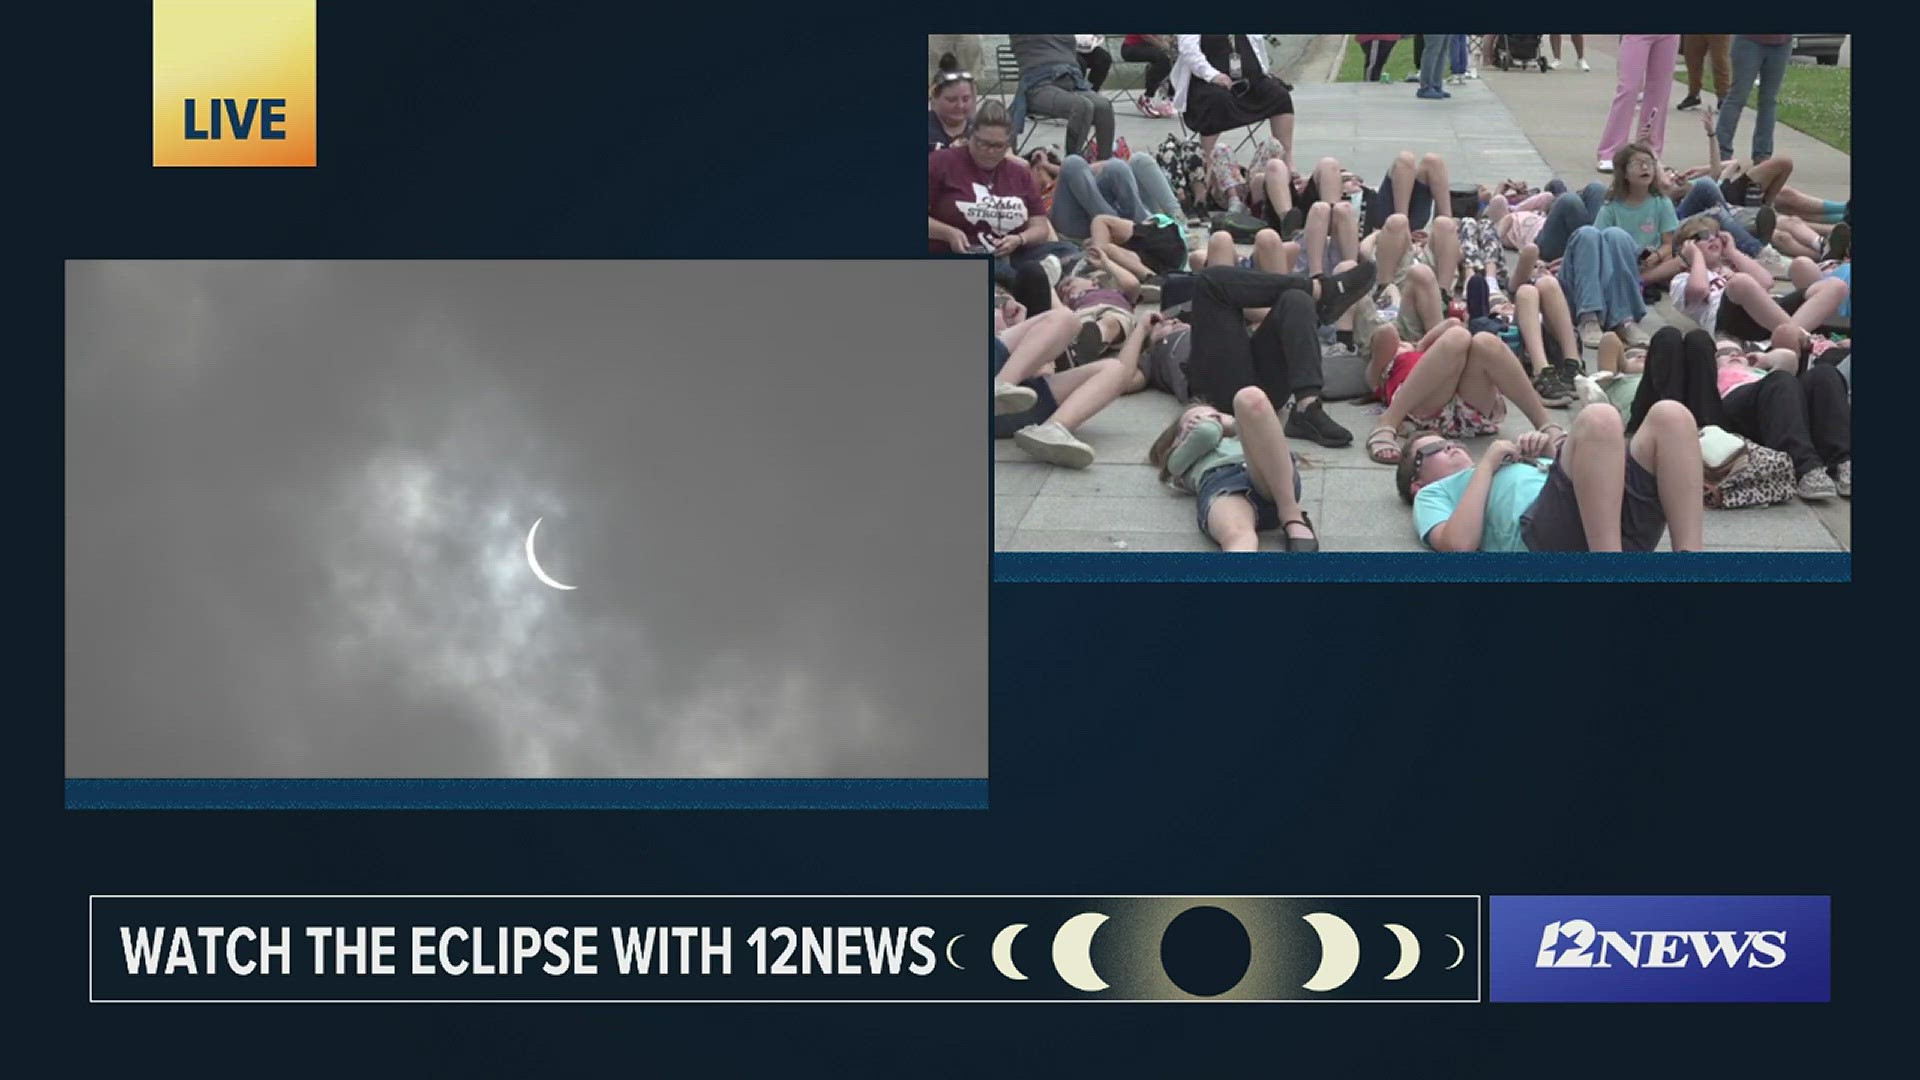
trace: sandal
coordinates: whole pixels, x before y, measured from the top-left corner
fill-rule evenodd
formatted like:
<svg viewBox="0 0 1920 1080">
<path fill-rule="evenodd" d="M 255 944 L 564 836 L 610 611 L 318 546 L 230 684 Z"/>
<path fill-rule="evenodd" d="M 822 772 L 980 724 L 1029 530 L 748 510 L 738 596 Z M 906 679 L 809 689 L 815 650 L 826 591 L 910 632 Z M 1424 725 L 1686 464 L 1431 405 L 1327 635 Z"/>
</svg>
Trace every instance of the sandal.
<svg viewBox="0 0 1920 1080">
<path fill-rule="evenodd" d="M 1365 445 L 1368 455 L 1374 463 L 1386 465 L 1398 465 L 1400 457 L 1397 432 L 1394 428 L 1387 426 L 1379 426 L 1369 433 Z M 1384 440 L 1380 438 L 1381 434 L 1388 437 Z"/>
<path fill-rule="evenodd" d="M 1286 551 L 1291 552 L 1315 552 L 1319 550 L 1317 531 L 1306 511 L 1302 508 L 1299 519 L 1283 522 L 1282 527 Z M 1308 537 L 1296 537 L 1290 534 L 1284 534 L 1285 527 L 1300 524 L 1316 534 Z"/>
</svg>

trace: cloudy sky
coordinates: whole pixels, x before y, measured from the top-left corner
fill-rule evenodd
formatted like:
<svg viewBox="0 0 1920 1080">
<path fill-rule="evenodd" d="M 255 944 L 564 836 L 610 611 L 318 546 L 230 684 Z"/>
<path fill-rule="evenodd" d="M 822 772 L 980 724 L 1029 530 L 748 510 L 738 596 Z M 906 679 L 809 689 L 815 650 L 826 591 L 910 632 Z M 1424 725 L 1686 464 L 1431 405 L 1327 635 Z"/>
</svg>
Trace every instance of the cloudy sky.
<svg viewBox="0 0 1920 1080">
<path fill-rule="evenodd" d="M 71 776 L 985 776 L 989 468 L 982 448 L 986 271 L 975 262 L 70 263 L 67 273 L 66 442 L 66 773 Z M 523 542 L 539 517 L 538 560 L 570 593 L 545 587 L 529 571 Z"/>
</svg>

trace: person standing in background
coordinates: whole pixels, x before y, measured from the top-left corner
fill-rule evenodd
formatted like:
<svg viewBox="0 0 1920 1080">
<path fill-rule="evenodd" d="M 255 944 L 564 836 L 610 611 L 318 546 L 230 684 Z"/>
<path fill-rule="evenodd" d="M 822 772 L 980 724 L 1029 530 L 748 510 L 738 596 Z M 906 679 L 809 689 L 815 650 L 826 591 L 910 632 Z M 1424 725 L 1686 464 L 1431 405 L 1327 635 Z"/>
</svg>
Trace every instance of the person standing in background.
<svg viewBox="0 0 1920 1080">
<path fill-rule="evenodd" d="M 1590 66 L 1584 55 L 1584 35 L 1578 34 L 1565 35 L 1571 39 L 1581 71 L 1591 71 Z M 1549 65 L 1553 70 L 1562 66 L 1562 34 L 1551 34 L 1550 39 L 1552 56 Z"/>
<path fill-rule="evenodd" d="M 1735 158 L 1734 141 L 1741 113 L 1757 76 L 1759 83 L 1759 98 L 1753 135 L 1751 161 L 1756 165 L 1772 156 L 1777 100 L 1792 49 L 1792 35 L 1741 35 L 1731 44 L 1732 78 L 1728 95 L 1722 97 L 1716 135 L 1722 158 Z"/>
<path fill-rule="evenodd" d="M 1452 35 L 1426 35 L 1421 43 L 1420 86 L 1416 94 L 1417 98 L 1429 100 L 1447 99 L 1453 96 L 1442 87 L 1446 65 L 1450 59 Z"/>
<path fill-rule="evenodd" d="M 1395 34 L 1357 34 L 1354 39 L 1361 47 L 1366 58 L 1365 82 L 1379 82 L 1385 80 L 1385 65 L 1401 35 Z"/>
<path fill-rule="evenodd" d="M 1659 35 L 1624 35 L 1620 43 L 1617 84 L 1613 102 L 1598 147 L 1597 171 L 1612 172 L 1614 155 L 1623 147 L 1638 137 L 1650 145 L 1656 158 L 1664 155 L 1665 116 L 1678 55 L 1680 34 Z M 1723 146 L 1731 133 L 1722 114 Z M 1635 125 L 1636 95 L 1641 96 L 1639 125 Z"/>
<path fill-rule="evenodd" d="M 1724 104 L 1728 96 L 1731 77 L 1730 50 L 1732 35 L 1720 34 L 1683 34 L 1681 49 L 1688 72 L 1688 93 L 1675 109 L 1685 110 L 1701 106 L 1700 94 L 1703 83 L 1703 67 L 1710 57 L 1715 92 L 1719 101 Z"/>
<path fill-rule="evenodd" d="M 1125 36 L 1121 51 L 1122 60 L 1147 64 L 1142 93 L 1136 105 L 1144 115 L 1156 118 L 1171 118 L 1176 115 L 1171 103 L 1172 89 L 1169 79 L 1173 66 L 1173 58 L 1168 35 L 1130 34 Z"/>
</svg>

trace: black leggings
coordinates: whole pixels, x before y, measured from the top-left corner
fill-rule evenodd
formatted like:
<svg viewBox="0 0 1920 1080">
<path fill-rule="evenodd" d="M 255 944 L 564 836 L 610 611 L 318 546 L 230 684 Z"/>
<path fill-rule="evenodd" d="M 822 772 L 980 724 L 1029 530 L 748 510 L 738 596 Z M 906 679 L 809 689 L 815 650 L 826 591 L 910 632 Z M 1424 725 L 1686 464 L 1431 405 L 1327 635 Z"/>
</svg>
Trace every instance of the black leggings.
<svg viewBox="0 0 1920 1080">
<path fill-rule="evenodd" d="M 1261 386 L 1277 409 L 1291 397 L 1317 396 L 1323 384 L 1321 346 L 1317 331 L 1317 316 L 1309 277 L 1223 266 L 1203 268 L 1195 277 L 1193 306 L 1186 319 L 1193 329 L 1187 377 L 1195 399 L 1231 411 L 1236 392 L 1248 386 Z M 1250 338 L 1247 333 L 1244 309 L 1265 307 L 1272 309 Z"/>
<path fill-rule="evenodd" d="M 1173 67 L 1173 61 L 1169 51 L 1165 48 L 1144 44 L 1122 45 L 1121 53 L 1122 59 L 1129 62 L 1143 62 L 1148 65 L 1145 74 L 1143 96 L 1151 97 L 1169 78 Z"/>
<path fill-rule="evenodd" d="M 1654 333 L 1649 345 L 1642 378 L 1634 399 L 1626 428 L 1629 433 L 1637 431 L 1653 404 L 1662 400 L 1677 400 L 1690 411 L 1699 426 L 1722 424 L 1722 404 L 1718 393 L 1715 339 L 1706 330 L 1693 330 L 1683 335 L 1677 328 L 1665 327 Z"/>
<path fill-rule="evenodd" d="M 1759 380 L 1734 389 L 1723 400 L 1724 427 L 1749 438 L 1758 444 L 1785 452 L 1793 458 L 1797 477 L 1850 459 L 1850 409 L 1845 381 L 1834 365 L 1815 363 L 1797 376 L 1775 370 Z"/>
<path fill-rule="evenodd" d="M 1097 47 L 1091 51 L 1077 54 L 1079 65 L 1094 90 L 1100 90 L 1112 66 L 1112 56 L 1105 47 Z"/>
<path fill-rule="evenodd" d="M 1398 41 L 1392 40 L 1377 40 L 1366 43 L 1367 60 L 1365 82 L 1378 82 L 1383 74 L 1387 61 Z"/>
</svg>

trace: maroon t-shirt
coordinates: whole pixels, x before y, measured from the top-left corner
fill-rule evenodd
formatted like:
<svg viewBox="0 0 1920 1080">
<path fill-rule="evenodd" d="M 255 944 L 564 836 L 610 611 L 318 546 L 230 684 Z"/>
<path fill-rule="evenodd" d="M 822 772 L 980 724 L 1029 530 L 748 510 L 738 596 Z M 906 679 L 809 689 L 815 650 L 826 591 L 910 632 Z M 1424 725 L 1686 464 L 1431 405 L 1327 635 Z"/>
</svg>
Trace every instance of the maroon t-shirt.
<svg viewBox="0 0 1920 1080">
<path fill-rule="evenodd" d="M 1031 171 L 1016 161 L 1004 160 L 992 171 L 979 170 L 968 147 L 953 147 L 928 155 L 929 187 L 929 217 L 964 231 L 972 245 L 991 244 L 994 240 L 1021 230 L 1030 218 L 1045 216 L 1045 210 Z M 929 253 L 951 253 L 951 247 L 942 240 L 929 238 Z"/>
</svg>

